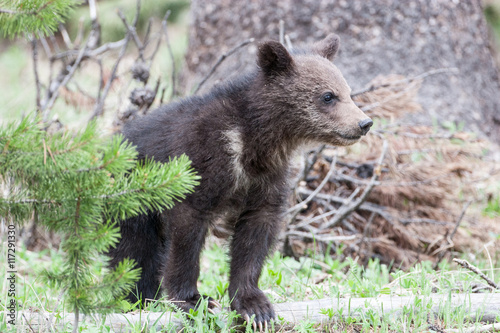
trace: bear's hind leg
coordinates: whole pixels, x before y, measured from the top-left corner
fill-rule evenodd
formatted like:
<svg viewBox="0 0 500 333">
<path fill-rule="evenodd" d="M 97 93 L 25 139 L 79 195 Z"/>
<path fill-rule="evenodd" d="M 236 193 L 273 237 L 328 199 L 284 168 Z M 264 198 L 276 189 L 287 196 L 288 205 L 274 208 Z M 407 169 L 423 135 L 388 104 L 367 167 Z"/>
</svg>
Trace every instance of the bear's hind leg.
<svg viewBox="0 0 500 333">
<path fill-rule="evenodd" d="M 199 277 L 200 265 L 200 255 L 208 229 L 208 221 L 206 215 L 199 212 L 191 208 L 186 204 L 179 203 L 173 209 L 166 212 L 166 220 L 168 224 L 168 244 L 165 250 L 166 256 L 164 271 L 164 285 L 167 290 L 169 300 L 176 306 L 187 313 L 191 309 L 195 309 L 201 297 L 209 300 L 209 308 L 220 307 L 218 302 L 209 297 L 200 295 L 197 288 L 197 281 Z"/>
<path fill-rule="evenodd" d="M 125 258 L 133 259 L 141 270 L 141 274 L 140 279 L 127 297 L 130 302 L 134 303 L 141 299 L 142 304 L 147 299 L 158 299 L 161 293 L 160 272 L 160 267 L 162 267 L 162 254 L 165 240 L 163 236 L 161 215 L 158 213 L 151 213 L 130 218 L 120 222 L 120 227 L 121 239 L 115 248 L 111 249 L 108 255 L 112 258 L 109 266 L 114 267 Z"/>
</svg>

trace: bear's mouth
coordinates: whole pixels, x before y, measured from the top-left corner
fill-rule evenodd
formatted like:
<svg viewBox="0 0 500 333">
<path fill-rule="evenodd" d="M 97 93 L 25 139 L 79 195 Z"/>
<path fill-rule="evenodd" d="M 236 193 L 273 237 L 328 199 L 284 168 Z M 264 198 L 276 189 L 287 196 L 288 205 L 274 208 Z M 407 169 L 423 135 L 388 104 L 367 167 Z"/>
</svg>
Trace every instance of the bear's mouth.
<svg viewBox="0 0 500 333">
<path fill-rule="evenodd" d="M 360 135 L 356 136 L 346 135 L 340 134 L 340 137 L 347 140 L 354 141 L 358 141 L 361 137 Z"/>
</svg>

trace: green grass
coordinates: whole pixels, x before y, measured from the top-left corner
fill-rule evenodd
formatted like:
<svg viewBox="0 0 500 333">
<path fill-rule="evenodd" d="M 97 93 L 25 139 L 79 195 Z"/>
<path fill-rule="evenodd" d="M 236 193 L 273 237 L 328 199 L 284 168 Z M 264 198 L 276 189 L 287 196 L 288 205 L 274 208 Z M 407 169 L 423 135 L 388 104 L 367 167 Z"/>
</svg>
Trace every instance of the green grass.
<svg viewBox="0 0 500 333">
<path fill-rule="evenodd" d="M 389 268 L 376 260 L 370 261 L 366 267 L 359 266 L 354 259 L 338 260 L 339 256 L 313 255 L 296 260 L 283 257 L 276 251 L 269 258 L 262 273 L 260 287 L 274 303 L 330 298 L 334 301 L 343 298 L 360 297 L 368 299 L 385 294 L 396 296 L 400 295 L 417 296 L 415 303 L 403 308 L 404 315 L 396 316 L 371 310 L 362 313 L 359 309 L 347 307 L 336 311 L 326 307 L 320 311 L 332 320 L 325 324 L 319 324 L 306 320 L 294 325 L 278 319 L 273 332 L 314 332 L 322 329 L 331 332 L 351 332 L 354 327 L 363 332 L 375 331 L 382 332 L 425 331 L 429 327 L 428 318 L 432 304 L 431 293 L 448 295 L 452 293 L 470 293 L 474 285 L 482 282 L 476 275 L 447 262 L 441 263 L 439 271 L 434 271 L 430 262 L 419 263 L 407 271 L 395 270 L 391 272 Z M 62 265 L 61 252 L 56 249 L 48 249 L 38 252 L 29 251 L 18 242 L 16 255 L 18 304 L 20 309 L 44 312 L 54 312 L 57 326 L 58 317 L 67 311 L 56 287 L 47 285 L 41 277 L 43 269 L 49 266 L 56 267 Z M 203 254 L 199 287 L 200 292 L 218 299 L 225 309 L 231 305 L 226 292 L 229 270 L 226 246 L 219 246 L 211 242 Z M 217 314 L 208 313 L 206 302 L 202 302 L 198 310 L 186 315 L 174 312 L 171 316 L 181 321 L 185 332 L 232 332 L 237 330 L 233 324 L 238 316 L 235 312 L 224 310 Z M 451 310 L 451 304 L 444 302 L 438 322 L 442 328 L 461 328 L 472 325 L 464 322 L 465 313 Z M 6 250 L 3 246 L 0 255 L 0 299 L 7 299 L 6 266 Z M 100 320 L 87 321 L 81 325 L 83 332 L 109 332 L 111 328 Z M 173 309 L 165 298 L 158 302 L 149 304 L 145 310 L 155 312 L 165 312 Z M 138 324 L 129 324 L 128 329 L 132 332 L 156 332 L 154 320 L 150 319 L 147 331 Z M 498 266 L 498 262 L 485 260 L 476 260 L 474 264 L 484 269 Z M 135 305 L 124 302 L 124 310 L 133 310 L 148 319 L 149 314 Z M 15 332 L 5 324 L 5 315 L 1 315 L 0 332 Z M 494 273 L 498 282 L 498 268 L 484 272 L 489 276 Z M 71 331 L 68 323 L 64 328 L 59 327 L 58 332 Z M 1 303 L 0 311 L 5 311 L 5 304 Z M 171 326 L 167 331 L 176 331 Z M 2 243 L 6 235 L 1 235 Z"/>
</svg>

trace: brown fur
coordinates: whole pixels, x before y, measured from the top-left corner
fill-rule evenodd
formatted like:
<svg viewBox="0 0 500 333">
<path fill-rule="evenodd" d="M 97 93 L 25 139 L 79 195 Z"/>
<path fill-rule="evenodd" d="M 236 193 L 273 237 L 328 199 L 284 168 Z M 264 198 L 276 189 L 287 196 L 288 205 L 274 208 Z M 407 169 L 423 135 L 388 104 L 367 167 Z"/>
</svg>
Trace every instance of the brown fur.
<svg viewBox="0 0 500 333">
<path fill-rule="evenodd" d="M 271 304 L 258 287 L 258 281 L 264 261 L 279 232 L 281 216 L 284 209 L 288 191 L 287 181 L 289 161 L 293 152 L 302 144 L 317 141 L 341 146 L 353 144 L 368 131 L 372 122 L 350 99 L 350 89 L 339 71 L 330 61 L 338 50 L 339 41 L 337 36 L 331 35 L 313 47 L 313 51 L 290 53 L 280 44 L 272 41 L 261 44 L 257 60 L 259 67 L 254 73 L 218 88 L 204 96 L 196 96 L 165 106 L 146 116 L 126 124 L 124 131 L 125 137 L 136 145 L 141 159 L 148 156 L 162 162 L 184 153 L 190 157 L 193 166 L 201 177 L 201 182 L 193 194 L 170 210 L 121 222 L 122 240 L 112 254 L 114 266 L 124 257 L 134 258 L 143 269 L 138 288 L 140 298 L 156 298 L 159 287 L 165 287 L 171 300 L 183 302 L 175 304 L 186 311 L 195 307 L 200 297 L 196 286 L 199 273 L 199 256 L 208 229 L 218 219 L 224 219 L 228 229 L 232 231 L 229 295 L 232 300 L 231 306 L 245 318 L 255 315 L 255 321 L 260 324 L 269 322 L 275 316 Z"/>
</svg>

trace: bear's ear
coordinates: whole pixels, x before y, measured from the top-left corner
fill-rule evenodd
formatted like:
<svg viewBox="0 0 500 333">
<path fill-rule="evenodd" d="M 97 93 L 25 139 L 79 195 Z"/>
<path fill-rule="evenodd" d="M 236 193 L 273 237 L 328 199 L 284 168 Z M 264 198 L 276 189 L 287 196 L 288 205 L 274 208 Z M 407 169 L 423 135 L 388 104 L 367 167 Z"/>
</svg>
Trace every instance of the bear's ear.
<svg viewBox="0 0 500 333">
<path fill-rule="evenodd" d="M 313 48 L 314 52 L 331 61 L 333 60 L 338 51 L 340 44 L 340 38 L 334 33 L 330 34 L 322 40 L 314 44 Z"/>
<path fill-rule="evenodd" d="M 258 56 L 258 64 L 261 69 L 267 74 L 276 74 L 281 73 L 292 70 L 294 67 L 294 62 L 291 56 L 284 46 L 280 43 L 276 41 L 269 41 L 259 45 Z"/>
</svg>

